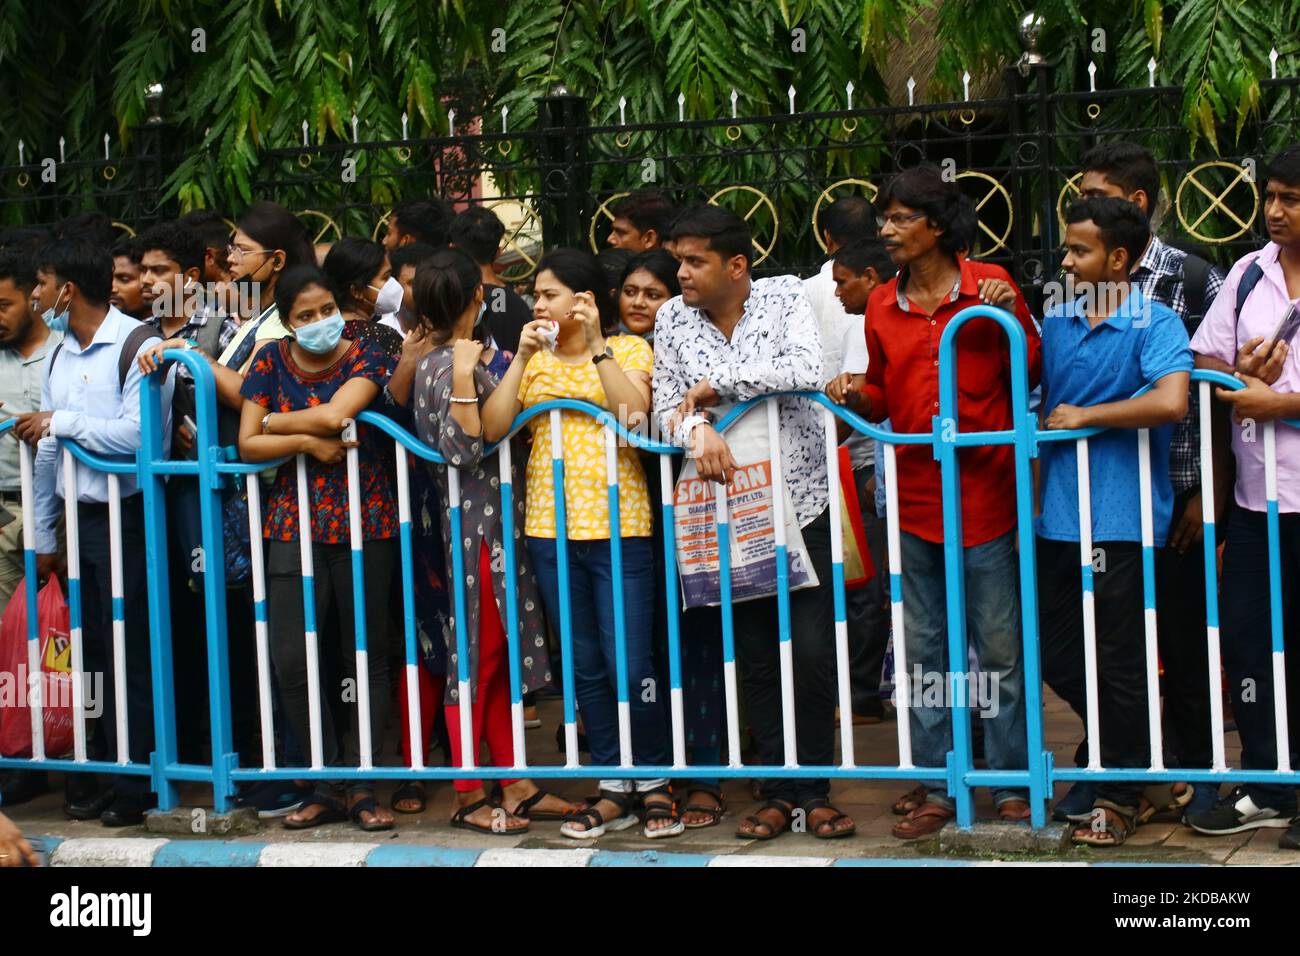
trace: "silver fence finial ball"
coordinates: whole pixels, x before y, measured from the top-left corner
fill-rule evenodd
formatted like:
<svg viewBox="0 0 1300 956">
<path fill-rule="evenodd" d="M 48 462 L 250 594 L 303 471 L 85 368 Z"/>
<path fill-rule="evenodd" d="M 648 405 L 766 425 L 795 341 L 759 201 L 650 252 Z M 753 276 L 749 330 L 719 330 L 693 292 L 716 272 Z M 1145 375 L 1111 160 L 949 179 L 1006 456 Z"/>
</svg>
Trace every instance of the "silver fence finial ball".
<svg viewBox="0 0 1300 956">
<path fill-rule="evenodd" d="M 1044 17 L 1030 10 L 1021 17 L 1019 29 L 1019 36 L 1022 46 L 1026 52 L 1032 55 L 1038 55 L 1038 46 L 1044 24 Z"/>
<path fill-rule="evenodd" d="M 162 122 L 161 115 L 162 98 L 164 89 L 162 84 L 156 82 L 146 85 L 145 90 L 145 101 L 149 112 L 148 123 L 155 124 Z"/>
</svg>

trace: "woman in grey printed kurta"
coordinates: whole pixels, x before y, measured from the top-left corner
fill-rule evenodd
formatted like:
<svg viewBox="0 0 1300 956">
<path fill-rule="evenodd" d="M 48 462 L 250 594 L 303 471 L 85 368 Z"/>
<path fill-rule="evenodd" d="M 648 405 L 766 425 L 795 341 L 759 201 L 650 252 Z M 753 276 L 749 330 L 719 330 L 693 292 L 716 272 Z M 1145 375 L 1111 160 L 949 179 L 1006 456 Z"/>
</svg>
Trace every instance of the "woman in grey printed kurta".
<svg viewBox="0 0 1300 956">
<path fill-rule="evenodd" d="M 448 653 L 448 677 L 445 702 L 454 757 L 460 757 L 459 706 L 471 706 L 474 748 L 487 741 L 492 766 L 514 765 L 510 721 L 508 648 L 511 629 L 518 640 L 521 694 L 535 690 L 551 681 L 541 600 L 521 537 L 525 515 L 520 466 L 527 458 L 523 448 L 512 449 L 512 484 L 515 489 L 513 542 L 504 540 L 498 456 L 485 457 L 479 406 L 492 392 L 511 357 L 473 341 L 472 334 L 484 300 L 478 265 L 462 251 L 444 248 L 417 268 L 412 290 L 421 325 L 413 334 L 428 336 L 435 346 L 417 367 L 411 404 L 418 436 L 448 463 L 430 466 L 444 515 L 449 513 L 449 467 L 457 467 L 460 481 L 461 540 L 451 541 L 451 520 L 441 522 L 447 569 L 452 569 L 452 547 L 460 549 L 464 582 L 463 622 L 453 609 L 444 635 Z M 526 780 L 502 780 L 501 800 L 507 810 L 502 819 L 501 804 L 486 796 L 479 780 L 457 780 L 454 826 L 490 833 L 515 834 L 527 828 L 529 820 L 564 819 L 580 808 Z M 459 700 L 457 634 L 464 633 L 469 655 L 470 701 Z M 508 581 L 505 572 L 506 546 L 513 550 L 517 573 Z M 508 587 L 516 593 L 517 618 L 506 621 Z M 483 611 L 494 606 L 497 613 L 483 623 Z M 481 580 L 482 566 L 490 568 L 490 580 Z"/>
<path fill-rule="evenodd" d="M 506 586 L 513 586 L 517 593 L 517 631 L 520 647 L 521 695 L 552 682 L 541 602 L 522 539 L 524 516 L 524 486 L 521 463 L 527 461 L 527 450 L 517 438 L 512 439 L 512 472 L 516 574 L 513 585 L 506 583 L 499 466 L 496 454 L 484 460 L 482 435 L 470 436 L 450 414 L 452 382 L 452 347 L 446 346 L 432 350 L 417 369 L 415 391 L 415 420 L 418 436 L 460 471 L 462 555 L 466 586 L 465 611 L 470 659 L 471 690 L 477 691 L 480 604 L 477 577 L 481 544 L 486 543 L 491 557 L 493 597 L 506 628 Z M 454 630 L 445 633 L 449 663 L 445 703 L 458 704 L 457 670 L 459 661 Z M 500 378 L 482 361 L 475 369 L 476 388 L 481 399 L 486 399 Z M 443 514 L 450 514 L 447 465 L 431 465 Z M 449 577 L 451 573 L 451 521 L 441 521 Z M 454 581 L 449 580 L 450 628 L 455 628 Z M 489 365 L 508 364 L 510 356 L 496 351 Z"/>
</svg>

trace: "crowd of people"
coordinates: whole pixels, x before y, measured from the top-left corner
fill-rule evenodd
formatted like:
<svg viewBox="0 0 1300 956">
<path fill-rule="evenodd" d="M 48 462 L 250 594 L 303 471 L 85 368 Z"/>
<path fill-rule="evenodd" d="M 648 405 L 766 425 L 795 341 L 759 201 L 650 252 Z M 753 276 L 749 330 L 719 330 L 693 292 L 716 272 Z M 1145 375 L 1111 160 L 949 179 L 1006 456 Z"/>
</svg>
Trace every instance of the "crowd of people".
<svg viewBox="0 0 1300 956">
<path fill-rule="evenodd" d="M 1214 519 L 1224 530 L 1218 607 L 1226 696 L 1248 770 L 1277 768 L 1265 489 L 1263 422 L 1300 417 L 1300 375 L 1285 318 L 1300 295 L 1300 145 L 1281 150 L 1260 177 L 1268 242 L 1223 271 L 1155 235 L 1160 180 L 1153 156 L 1133 143 L 1102 143 L 1082 157 L 1081 197 L 1066 210 L 1063 267 L 1070 295 L 1049 297 L 1037 316 L 1003 267 L 969 258 L 979 224 L 971 200 L 927 163 L 898 172 L 873 199 L 841 197 L 817 221 L 829 257 L 814 276 L 751 276 L 753 241 L 745 219 L 714 205 L 678 209 L 659 192 L 636 191 L 616 204 L 608 250 L 549 249 L 522 296 L 494 272 L 505 227 L 489 209 L 412 199 L 392 209 L 382 242 L 349 236 L 317 246 L 294 214 L 269 201 L 254 202 L 233 221 L 198 211 L 121 241 L 105 217 L 89 212 L 48 229 L 12 228 L 0 236 L 0 397 L 16 438 L 35 448 L 35 528 L 22 528 L 17 443 L 0 448 L 0 601 L 21 582 L 23 536 L 35 541 L 39 577 L 65 573 L 64 500 L 76 501 L 86 671 L 105 673 L 105 715 L 115 713 L 108 480 L 87 467 L 66 487 L 56 444 L 67 439 L 106 459 L 131 461 L 139 446 L 143 377 L 161 370 L 167 455 L 195 458 L 195 382 L 165 351 L 191 348 L 214 372 L 221 444 L 268 468 L 259 486 L 264 540 L 249 544 L 247 490 L 234 482 L 222 491 L 233 743 L 243 765 L 257 763 L 258 685 L 250 546 L 263 549 L 276 750 L 283 766 L 362 767 L 394 720 L 408 766 L 437 743 L 448 765 L 514 766 L 511 701 L 522 694 L 526 727 L 538 728 L 537 696 L 571 684 L 590 763 L 610 770 L 593 797 L 575 802 L 525 779 L 456 779 L 453 826 L 507 835 L 548 820 L 577 840 L 639 825 L 650 840 L 719 825 L 728 811 L 719 779 L 621 778 L 620 708 L 626 707 L 635 765 L 670 766 L 666 619 L 673 593 L 664 578 L 659 464 L 627 443 L 616 449 L 618 525 L 611 524 L 604 426 L 585 414 L 537 415 L 511 434 L 520 413 L 557 398 L 588 400 L 626 421 L 648 417 L 708 482 L 729 481 L 738 463 L 717 420 L 731 405 L 764 395 L 814 390 L 892 431 L 931 433 L 940 408 L 939 340 L 954 316 L 973 305 L 999 305 L 1020 325 L 1041 430 L 1108 428 L 1087 443 L 1094 564 L 1081 573 L 1078 465 L 1074 441 L 1041 441 L 1032 485 L 1042 679 L 1084 720 L 1089 710 L 1084 607 L 1094 615 L 1098 738 L 1078 744 L 1080 766 L 1097 750 L 1106 769 L 1148 768 L 1146 614 L 1157 618 L 1167 766 L 1202 770 L 1213 763 L 1203 530 L 1202 422 L 1214 422 Z M 980 669 L 997 693 L 970 727 L 987 768 L 1023 771 L 1028 760 L 1020 592 L 1014 448 L 1002 443 L 958 450 L 964 610 L 973 661 L 949 661 L 941 464 L 929 445 L 896 445 L 896 500 L 907 668 L 918 675 Z M 788 595 L 797 761 L 807 767 L 835 765 L 837 693 L 830 501 L 822 411 L 809 398 L 778 398 L 781 470 L 817 582 Z M 1118 846 L 1155 813 L 1173 811 L 1203 834 L 1282 827 L 1282 845 L 1300 849 L 1294 786 L 1250 782 L 1225 795 L 1202 782 L 1147 786 L 1140 781 L 1075 784 L 1052 808 L 1079 844 Z M 880 688 L 891 635 L 883 447 L 840 424 L 874 576 L 848 592 L 852 721 L 869 725 L 895 716 Z M 174 478 L 165 486 L 179 760 L 206 763 L 207 688 L 197 483 Z M 774 594 L 733 607 L 747 764 L 786 763 L 778 600 Z M 354 776 L 333 781 L 248 784 L 239 801 L 298 830 L 340 820 L 377 831 L 427 807 L 425 784 L 405 781 L 384 805 L 373 782 Z M 153 738 L 145 518 L 134 476 L 120 476 L 128 756 L 148 764 Z M 680 656 L 689 764 L 718 767 L 728 742 L 719 610 L 702 606 L 682 613 Z M 962 432 L 1013 428 L 1010 345 L 994 319 L 974 318 L 956 336 L 956 415 Z M 824 840 L 854 833 L 825 776 L 765 777 L 758 809 L 738 822 L 736 837 L 768 841 L 793 828 Z M 409 455 L 414 604 L 419 658 L 417 723 L 403 676 L 401 523 L 393 442 L 372 427 L 344 430 L 365 409 L 390 417 L 449 463 L 435 466 Z M 1291 645 L 1300 621 L 1300 432 L 1282 426 L 1275 434 L 1284 620 Z M 116 826 L 138 823 L 152 802 L 144 777 L 68 775 L 66 813 Z M 914 765 L 943 767 L 954 735 L 950 702 L 911 696 L 907 710 Z M 946 784 L 930 780 L 897 799 L 895 837 L 931 835 L 956 815 Z M 1146 589 L 1138 429 L 1147 434 L 1156 588 Z M 364 609 L 355 608 L 347 457 L 356 448 Z M 1203 418 L 1189 374 L 1197 366 L 1237 376 Z M 0 777 L 5 805 L 45 791 L 45 775 L 24 769 Z M 992 795 L 998 819 L 1029 820 L 1029 791 L 1002 785 Z M 511 443 L 513 521 L 506 522 L 495 444 Z M 117 723 L 95 720 L 92 752 L 115 755 Z M 556 437 L 564 458 L 563 499 L 557 502 L 551 464 Z M 1300 653 L 1287 658 L 1287 699 L 1298 700 Z M 367 674 L 357 674 L 356 619 L 365 621 Z M 553 651 L 565 607 L 571 654 Z"/>
</svg>

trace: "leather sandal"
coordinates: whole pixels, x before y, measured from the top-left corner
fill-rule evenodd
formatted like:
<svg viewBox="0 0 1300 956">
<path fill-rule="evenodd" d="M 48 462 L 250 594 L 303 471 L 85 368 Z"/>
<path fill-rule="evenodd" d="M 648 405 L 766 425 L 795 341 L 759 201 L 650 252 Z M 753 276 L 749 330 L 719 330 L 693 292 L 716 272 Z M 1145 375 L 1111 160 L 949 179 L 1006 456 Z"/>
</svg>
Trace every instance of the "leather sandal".
<svg viewBox="0 0 1300 956">
<path fill-rule="evenodd" d="M 1095 803 L 1093 819 L 1082 825 L 1076 826 L 1072 833 L 1072 843 L 1100 848 L 1121 846 L 1137 829 L 1136 816 L 1132 807 L 1125 807 L 1111 801 L 1098 799 Z M 1099 815 L 1097 811 L 1109 811 Z"/>
<path fill-rule="evenodd" d="M 726 814 L 726 803 L 719 788 L 693 783 L 688 792 L 688 800 L 695 794 L 708 794 L 715 799 L 716 805 L 711 806 L 692 802 L 684 806 L 681 811 L 683 817 L 690 812 L 709 816 L 708 822 L 698 823 L 683 823 L 687 829 L 698 829 L 716 826 Z"/>
<path fill-rule="evenodd" d="M 1000 820 L 1008 822 L 1022 822 L 1031 819 L 1031 808 L 1027 800 L 1017 798 L 1013 798 L 998 804 L 997 809 Z"/>
<path fill-rule="evenodd" d="M 836 839 L 851 836 L 857 831 L 855 823 L 847 828 L 835 829 L 835 825 L 843 820 L 850 820 L 847 814 L 842 813 L 827 800 L 823 798 L 817 798 L 805 804 L 802 808 L 805 814 L 805 818 L 814 837 L 821 839 Z M 820 809 L 832 810 L 834 815 L 814 826 L 811 821 L 811 816 L 814 811 Z"/>
<path fill-rule="evenodd" d="M 904 840 L 917 839 L 935 833 L 955 817 L 955 810 L 927 801 L 893 826 L 891 832 L 894 837 Z"/>
<path fill-rule="evenodd" d="M 891 812 L 896 815 L 904 816 L 920 808 L 926 801 L 928 794 L 928 789 L 925 784 L 920 784 L 898 799 L 891 807 Z"/>
<path fill-rule="evenodd" d="M 736 830 L 735 836 L 740 839 L 763 840 L 772 840 L 789 829 L 793 812 L 793 806 L 780 800 L 767 800 L 755 814 L 745 817 L 741 822 L 751 824 L 752 829 L 748 831 Z M 759 817 L 756 813 L 770 809 L 774 809 L 780 812 L 783 818 L 782 823 L 775 827 L 769 822 Z M 767 832 L 760 832 L 759 827 L 765 828 Z"/>
<path fill-rule="evenodd" d="M 560 826 L 560 834 L 573 839 L 595 839 L 608 832 L 619 831 L 635 825 L 639 822 L 638 818 L 629 812 L 631 802 L 631 795 L 612 791 L 600 790 L 598 797 L 590 801 L 590 806 L 574 813 Z M 617 809 L 617 816 L 605 818 L 594 808 L 601 799 L 611 801 Z M 578 828 L 575 824 L 581 824 L 582 828 Z"/>
</svg>

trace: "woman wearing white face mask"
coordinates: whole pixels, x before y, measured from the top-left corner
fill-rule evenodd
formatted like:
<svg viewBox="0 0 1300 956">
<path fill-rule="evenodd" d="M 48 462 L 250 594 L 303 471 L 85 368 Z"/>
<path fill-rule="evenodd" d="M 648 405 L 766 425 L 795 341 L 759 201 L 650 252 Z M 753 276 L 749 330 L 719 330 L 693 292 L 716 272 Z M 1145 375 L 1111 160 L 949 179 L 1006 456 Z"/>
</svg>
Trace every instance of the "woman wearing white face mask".
<svg viewBox="0 0 1300 956">
<path fill-rule="evenodd" d="M 392 328 L 377 321 L 379 317 L 396 312 L 401 305 L 403 291 L 400 283 L 393 275 L 385 249 L 380 243 L 356 237 L 346 237 L 333 244 L 323 263 L 323 269 L 331 282 L 336 299 L 346 323 L 344 337 L 370 341 L 377 345 L 388 355 L 395 358 L 401 354 L 402 336 Z"/>
<path fill-rule="evenodd" d="M 374 343 L 344 337 L 344 321 L 326 276 L 312 265 L 287 271 L 276 288 L 276 306 L 292 337 L 264 344 L 253 360 L 241 391 L 246 399 L 240 421 L 239 450 L 244 461 L 259 462 L 301 453 L 309 456 L 308 483 L 316 616 L 321 625 L 334 620 L 337 641 L 320 640 L 320 673 L 330 673 L 331 665 L 355 684 L 355 648 L 346 447 L 339 437 L 344 419 L 354 418 L 378 399 L 395 363 Z M 310 699 L 306 653 L 295 461 L 281 465 L 263 508 L 267 555 L 267 603 L 271 654 L 288 721 L 304 746 L 311 740 Z M 392 479 L 386 464 L 392 448 L 376 430 L 360 429 L 359 460 L 365 611 L 372 744 L 377 750 L 389 703 L 389 589 L 396 566 L 398 524 Z M 364 830 L 391 829 L 394 818 L 375 802 L 371 783 L 320 781 L 301 809 L 285 819 L 286 828 L 299 829 L 348 818 Z M 318 698 L 323 764 L 359 766 L 359 716 L 356 703 L 346 704 L 349 719 L 340 756 L 329 697 Z"/>
</svg>

